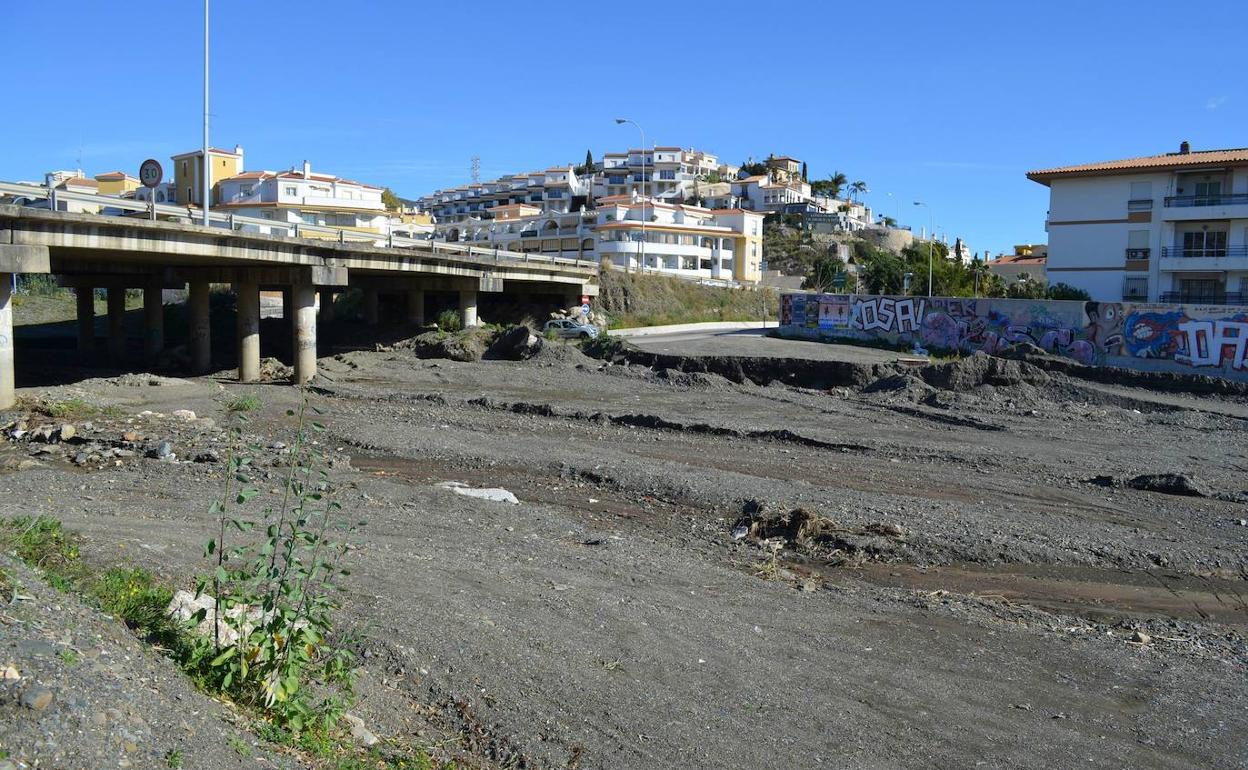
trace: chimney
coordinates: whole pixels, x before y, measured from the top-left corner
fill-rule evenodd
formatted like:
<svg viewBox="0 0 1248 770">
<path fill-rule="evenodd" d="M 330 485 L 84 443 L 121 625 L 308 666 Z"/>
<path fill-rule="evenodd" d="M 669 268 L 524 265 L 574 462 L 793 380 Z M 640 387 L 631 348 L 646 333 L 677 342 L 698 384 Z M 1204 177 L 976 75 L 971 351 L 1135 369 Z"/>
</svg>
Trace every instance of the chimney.
<svg viewBox="0 0 1248 770">
<path fill-rule="evenodd" d="M 1189 141 L 1182 141 L 1180 145 L 1179 154 L 1190 154 L 1191 149 Z"/>
<path fill-rule="evenodd" d="M 307 160 L 303 160 L 303 179 L 309 179 L 311 175 L 311 168 L 310 164 Z"/>
</svg>

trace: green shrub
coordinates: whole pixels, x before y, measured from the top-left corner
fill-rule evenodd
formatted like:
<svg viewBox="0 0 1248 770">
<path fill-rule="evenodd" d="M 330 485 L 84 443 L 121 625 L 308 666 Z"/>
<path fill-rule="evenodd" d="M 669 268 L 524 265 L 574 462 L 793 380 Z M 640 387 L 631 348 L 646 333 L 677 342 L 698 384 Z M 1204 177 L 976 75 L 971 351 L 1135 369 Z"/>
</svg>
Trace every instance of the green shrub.
<svg viewBox="0 0 1248 770">
<path fill-rule="evenodd" d="M 306 394 L 299 410 L 286 413 L 297 421 L 289 453 L 280 506 L 265 506 L 255 519 L 243 518 L 248 503 L 260 493 L 253 483 L 253 465 L 242 442 L 241 422 L 231 429 L 235 442 L 228 456 L 224 491 L 210 509 L 217 519 L 216 536 L 205 545 L 205 553 L 213 562 L 213 573 L 198 582 L 198 590 L 214 597 L 214 616 L 237 637 L 232 641 L 217 633 L 192 638 L 187 664 L 207 687 L 220 691 L 238 702 L 262 709 L 276 725 L 291 732 L 333 729 L 346 707 L 339 696 L 318 694 L 313 684 L 348 683 L 355 659 L 348 649 L 333 638 L 334 617 L 338 608 L 338 580 L 349 573 L 340 564 L 350 547 L 334 535 L 354 528 L 332 496 L 323 456 L 311 434 L 322 432 L 324 426 L 308 419 Z M 191 621 L 198 624 L 208 616 L 202 609 Z M 254 530 L 263 533 L 258 540 L 246 534 Z"/>
<path fill-rule="evenodd" d="M 0 521 L 0 541 L 5 549 L 11 551 L 21 560 L 28 565 L 42 570 L 50 584 L 62 591 L 68 590 L 86 571 L 80 560 L 79 544 L 80 538 L 74 533 L 66 532 L 60 521 L 44 516 L 33 517 L 23 516 Z"/>
<path fill-rule="evenodd" d="M 167 586 L 156 582 L 148 571 L 137 567 L 112 567 L 94 580 L 89 593 L 95 597 L 102 609 L 126 623 L 130 628 L 141 632 L 146 637 L 171 642 L 175 630 L 165 611 L 173 597 L 173 590 Z"/>
<path fill-rule="evenodd" d="M 463 330 L 462 321 L 460 315 L 457 311 L 448 309 L 437 314 L 435 321 L 439 329 L 448 332 L 457 332 Z"/>
<path fill-rule="evenodd" d="M 233 399 L 225 403 L 225 408 L 226 412 L 231 414 L 253 412 L 260 407 L 260 400 L 255 394 L 247 394 Z"/>
</svg>

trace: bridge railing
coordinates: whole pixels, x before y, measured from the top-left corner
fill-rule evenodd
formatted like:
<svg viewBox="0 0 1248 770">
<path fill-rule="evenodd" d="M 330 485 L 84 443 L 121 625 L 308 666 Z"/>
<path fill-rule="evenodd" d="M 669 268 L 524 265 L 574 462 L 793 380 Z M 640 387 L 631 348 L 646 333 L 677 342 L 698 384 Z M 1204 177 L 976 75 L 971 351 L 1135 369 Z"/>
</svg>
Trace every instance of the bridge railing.
<svg viewBox="0 0 1248 770">
<path fill-rule="evenodd" d="M 545 263 L 574 265 L 580 267 L 595 267 L 594 261 L 484 247 L 452 242 L 434 241 L 391 234 L 375 234 L 342 228 L 296 222 L 285 222 L 209 209 L 209 226 L 226 228 L 235 231 L 362 244 L 385 248 L 420 249 L 485 263 Z M 40 185 L 0 182 L 0 196 L 12 196 L 17 204 L 60 211 L 61 204 L 78 203 L 97 208 L 98 212 L 79 212 L 107 217 L 143 213 L 157 219 L 175 218 L 194 225 L 202 222 L 203 210 L 180 205 L 65 190 Z M 116 214 L 105 214 L 105 210 L 116 210 Z"/>
</svg>

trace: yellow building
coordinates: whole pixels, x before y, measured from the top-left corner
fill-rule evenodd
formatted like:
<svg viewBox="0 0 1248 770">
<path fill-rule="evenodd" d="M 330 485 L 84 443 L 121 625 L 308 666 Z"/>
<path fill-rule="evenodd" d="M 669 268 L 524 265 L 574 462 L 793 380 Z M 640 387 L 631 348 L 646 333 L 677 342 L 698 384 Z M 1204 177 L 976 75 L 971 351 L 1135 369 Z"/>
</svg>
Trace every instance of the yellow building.
<svg viewBox="0 0 1248 770">
<path fill-rule="evenodd" d="M 197 150 L 172 156 L 175 194 L 175 202 L 179 205 L 201 205 L 202 192 L 203 150 Z M 237 145 L 232 151 L 215 148 L 209 148 L 210 165 L 208 179 L 210 187 L 213 191 L 213 204 L 219 200 L 216 188 L 217 183 L 242 173 L 244 161 L 243 148 Z"/>
<path fill-rule="evenodd" d="M 139 180 L 121 171 L 115 171 L 96 175 L 94 178 L 98 185 L 98 193 L 106 195 L 121 195 L 138 189 L 141 185 Z"/>
</svg>

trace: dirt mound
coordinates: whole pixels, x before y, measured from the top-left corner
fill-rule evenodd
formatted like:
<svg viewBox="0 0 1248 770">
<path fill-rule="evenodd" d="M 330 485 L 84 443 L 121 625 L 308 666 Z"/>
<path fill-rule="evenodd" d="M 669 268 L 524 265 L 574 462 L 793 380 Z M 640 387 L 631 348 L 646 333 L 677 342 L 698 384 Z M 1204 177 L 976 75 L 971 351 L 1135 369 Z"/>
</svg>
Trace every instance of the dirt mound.
<svg viewBox="0 0 1248 770">
<path fill-rule="evenodd" d="M 1180 496 L 1203 497 L 1209 496 L 1208 492 L 1190 477 L 1182 474 L 1170 473 L 1145 474 L 1134 477 L 1126 482 L 1127 486 L 1140 490 Z"/>
<path fill-rule="evenodd" d="M 445 359 L 462 362 L 476 362 L 482 360 L 494 339 L 495 332 L 484 328 L 472 328 L 461 332 L 449 333 L 441 331 L 427 332 L 394 344 L 388 349 L 397 350 L 411 349 L 418 359 Z"/>
<path fill-rule="evenodd" d="M 1008 387 L 1025 384 L 1036 386 L 1047 384 L 1051 379 L 1043 370 L 1030 363 L 999 358 L 982 354 L 978 354 L 945 363 L 926 366 L 918 371 L 918 376 L 929 385 L 945 390 L 963 391 L 985 385 L 997 387 Z"/>
<path fill-rule="evenodd" d="M 525 324 L 513 327 L 502 333 L 495 339 L 486 352 L 486 357 L 494 359 L 511 360 L 527 360 L 537 353 L 543 346 L 543 339 Z"/>
<path fill-rule="evenodd" d="M 734 537 L 758 542 L 779 540 L 786 547 L 804 555 L 836 560 L 857 560 L 880 559 L 898 556 L 905 551 L 908 533 L 904 528 L 892 523 L 878 522 L 855 529 L 841 527 L 831 520 L 803 508 L 798 508 L 782 513 L 768 512 L 756 501 L 749 501 L 743 508 L 744 513 L 734 526 Z"/>
</svg>

